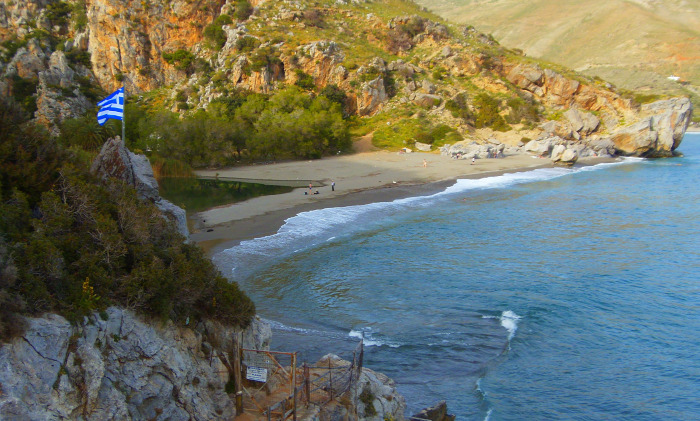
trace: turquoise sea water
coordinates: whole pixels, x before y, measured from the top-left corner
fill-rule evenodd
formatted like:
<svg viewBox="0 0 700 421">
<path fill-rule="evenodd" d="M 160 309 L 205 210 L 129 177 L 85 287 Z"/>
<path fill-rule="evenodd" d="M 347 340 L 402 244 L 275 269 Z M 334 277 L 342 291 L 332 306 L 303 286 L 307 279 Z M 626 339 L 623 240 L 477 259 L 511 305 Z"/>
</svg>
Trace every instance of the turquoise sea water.
<svg viewBox="0 0 700 421">
<path fill-rule="evenodd" d="M 392 376 L 408 403 L 407 416 L 444 398 L 459 420 L 679 420 L 700 419 L 700 192 L 700 135 L 688 134 L 680 148 L 686 157 L 660 160 L 629 159 L 619 163 L 572 169 L 545 169 L 478 180 L 463 180 L 435 195 L 361 206 L 310 211 L 290 219 L 276 235 L 244 242 L 215 256 L 215 262 L 255 300 L 260 315 L 274 323 L 273 349 L 300 352 L 300 360 L 314 361 L 330 351 L 346 357 L 364 331 L 366 346 L 365 366 Z"/>
</svg>

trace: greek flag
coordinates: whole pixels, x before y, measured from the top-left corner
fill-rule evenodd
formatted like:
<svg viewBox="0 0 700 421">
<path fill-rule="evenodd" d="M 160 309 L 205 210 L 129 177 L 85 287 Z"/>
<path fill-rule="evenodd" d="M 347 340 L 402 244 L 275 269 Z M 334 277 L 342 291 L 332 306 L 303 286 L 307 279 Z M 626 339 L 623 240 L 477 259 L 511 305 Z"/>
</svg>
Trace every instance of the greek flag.
<svg viewBox="0 0 700 421">
<path fill-rule="evenodd" d="M 122 87 L 97 104 L 100 108 L 97 114 L 97 120 L 99 125 L 104 125 L 107 120 L 110 119 L 123 120 L 124 106 L 124 88 Z"/>
</svg>

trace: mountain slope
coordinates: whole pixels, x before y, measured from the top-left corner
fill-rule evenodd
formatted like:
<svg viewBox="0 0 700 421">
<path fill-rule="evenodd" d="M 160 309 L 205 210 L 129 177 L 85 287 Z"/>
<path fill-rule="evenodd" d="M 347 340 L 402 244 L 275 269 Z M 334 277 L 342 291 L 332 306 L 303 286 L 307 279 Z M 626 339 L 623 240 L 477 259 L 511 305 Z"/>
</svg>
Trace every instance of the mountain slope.
<svg viewBox="0 0 700 421">
<path fill-rule="evenodd" d="M 660 89 L 671 92 L 681 92 L 683 88 L 665 78 L 671 74 L 678 76 L 696 86 L 700 85 L 700 3 L 692 1 L 614 0 L 595 0 L 583 2 L 574 0 L 538 0 L 526 2 L 515 0 L 418 0 L 418 3 L 455 22 L 474 25 L 479 30 L 490 33 L 504 45 L 521 49 L 528 55 L 559 63 L 591 75 L 597 75 L 627 89 Z"/>
<path fill-rule="evenodd" d="M 116 3 L 105 0 L 73 1 L 31 0 L 25 3 L 0 4 L 0 33 L 2 44 L 0 91 L 20 103 L 41 122 L 58 134 L 57 123 L 86 113 L 100 96 L 124 84 L 132 106 L 140 107 L 128 117 L 127 138 L 133 147 L 177 158 L 194 167 L 233 165 L 242 158 L 252 160 L 317 157 L 347 149 L 349 126 L 357 136 L 374 131 L 377 146 L 394 149 L 424 144 L 433 149 L 457 141 L 496 142 L 518 147 L 520 141 L 556 134 L 564 142 L 583 142 L 589 137 L 610 137 L 631 123 L 643 121 L 654 134 L 644 136 L 645 147 L 621 148 L 618 153 L 668 156 L 678 146 L 679 132 L 665 139 L 659 149 L 657 127 L 642 104 L 659 98 L 620 92 L 603 80 L 585 76 L 558 65 L 535 60 L 497 44 L 493 38 L 468 27 L 455 26 L 405 0 L 342 0 L 292 1 L 202 0 L 198 1 L 132 0 Z M 586 119 L 601 122 L 581 136 L 578 111 L 590 114 Z M 689 103 L 669 120 L 683 123 Z M 598 153 L 582 144 L 579 152 Z M 562 47 L 571 56 L 577 51 Z"/>
</svg>

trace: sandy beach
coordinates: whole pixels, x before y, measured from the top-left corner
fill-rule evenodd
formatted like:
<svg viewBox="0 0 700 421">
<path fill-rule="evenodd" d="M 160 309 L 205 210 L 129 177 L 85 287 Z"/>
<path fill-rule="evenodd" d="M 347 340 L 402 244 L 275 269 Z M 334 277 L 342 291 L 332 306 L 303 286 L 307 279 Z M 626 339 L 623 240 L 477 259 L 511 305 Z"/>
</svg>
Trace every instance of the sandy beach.
<svg viewBox="0 0 700 421">
<path fill-rule="evenodd" d="M 433 193 L 443 189 L 459 178 L 482 177 L 549 166 L 551 161 L 524 154 L 512 155 L 496 159 L 477 159 L 473 165 L 470 160 L 457 160 L 434 153 L 401 153 L 382 151 L 373 151 L 316 160 L 263 164 L 207 171 L 196 171 L 199 177 L 217 177 L 221 179 L 296 186 L 292 192 L 255 198 L 244 202 L 214 208 L 191 216 L 193 229 L 190 238 L 210 252 L 218 250 L 223 244 L 236 243 L 246 239 L 274 234 L 286 219 L 304 211 L 322 208 L 356 205 Z M 600 163 L 600 159 L 583 163 Z M 335 191 L 330 185 L 335 181 Z"/>
</svg>

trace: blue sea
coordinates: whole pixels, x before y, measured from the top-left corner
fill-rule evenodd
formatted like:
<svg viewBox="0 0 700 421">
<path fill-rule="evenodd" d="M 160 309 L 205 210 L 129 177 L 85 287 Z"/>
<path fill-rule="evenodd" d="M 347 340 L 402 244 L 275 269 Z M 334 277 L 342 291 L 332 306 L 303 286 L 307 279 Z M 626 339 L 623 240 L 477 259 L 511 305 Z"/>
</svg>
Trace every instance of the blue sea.
<svg viewBox="0 0 700 421">
<path fill-rule="evenodd" d="M 687 134 L 680 148 L 685 157 L 654 160 L 627 158 L 621 162 L 569 169 L 542 169 L 475 180 L 462 180 L 432 195 L 366 205 L 310 211 L 289 219 L 276 235 L 244 242 L 215 256 L 215 262 L 255 300 L 259 314 L 273 324 L 273 349 L 299 352 L 300 360 L 312 362 L 329 352 L 349 357 L 359 338 L 365 335 L 365 366 L 393 377 L 408 404 L 407 416 L 444 398 L 459 420 L 700 420 L 700 134 Z"/>
</svg>

